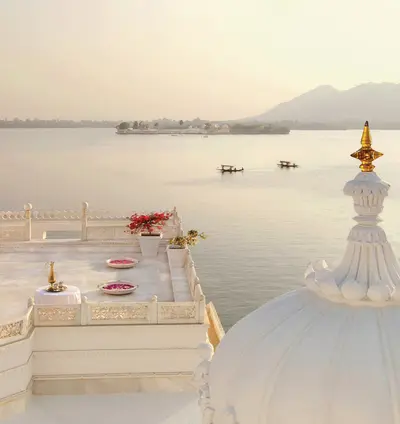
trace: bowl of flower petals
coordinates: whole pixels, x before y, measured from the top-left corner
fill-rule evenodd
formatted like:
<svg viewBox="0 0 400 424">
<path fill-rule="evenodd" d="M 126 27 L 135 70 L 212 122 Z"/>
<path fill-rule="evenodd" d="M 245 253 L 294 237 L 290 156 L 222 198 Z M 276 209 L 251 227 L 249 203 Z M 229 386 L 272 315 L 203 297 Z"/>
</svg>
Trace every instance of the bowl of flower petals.
<svg viewBox="0 0 400 424">
<path fill-rule="evenodd" d="M 110 267 L 120 269 L 128 268 L 132 268 L 136 266 L 139 261 L 135 259 L 131 258 L 112 258 L 107 260 L 107 265 Z"/>
<path fill-rule="evenodd" d="M 131 283 L 127 281 L 119 280 L 112 280 L 114 281 L 109 281 L 105 284 L 99 286 L 99 288 L 103 293 L 113 295 L 122 295 L 129 294 L 133 292 L 137 289 L 138 286 Z"/>
</svg>

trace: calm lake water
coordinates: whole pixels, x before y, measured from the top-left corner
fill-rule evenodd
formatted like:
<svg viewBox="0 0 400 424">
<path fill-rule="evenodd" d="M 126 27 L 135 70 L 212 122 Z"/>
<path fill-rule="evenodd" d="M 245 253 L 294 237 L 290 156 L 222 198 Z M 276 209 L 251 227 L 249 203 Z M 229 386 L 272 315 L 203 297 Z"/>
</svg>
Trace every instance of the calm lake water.
<svg viewBox="0 0 400 424">
<path fill-rule="evenodd" d="M 119 211 L 163 209 L 176 206 L 183 219 L 186 230 L 193 228 L 206 232 L 210 237 L 192 250 L 197 269 L 207 298 L 215 303 L 226 329 L 246 314 L 272 298 L 302 285 L 305 268 L 310 261 L 321 258 L 334 262 L 341 258 L 354 214 L 351 199 L 341 194 L 344 184 L 358 173 L 358 162 L 348 156 L 360 147 L 361 131 L 293 131 L 290 135 L 228 136 L 212 136 L 205 138 L 195 135 L 178 137 L 164 136 L 117 136 L 112 129 L 34 129 L 0 130 L 1 165 L 0 170 L 0 210 L 20 209 L 29 201 L 37 208 L 58 208 L 79 209 L 84 199 L 92 207 Z M 375 162 L 379 175 L 393 185 L 386 203 L 383 225 L 396 251 L 400 253 L 400 228 L 397 221 L 400 211 L 400 131 L 372 131 L 374 147 L 386 155 Z M 215 170 L 222 162 L 245 167 L 245 173 L 222 175 Z M 278 169 L 276 164 L 280 159 L 298 162 L 301 167 L 293 170 Z"/>
</svg>

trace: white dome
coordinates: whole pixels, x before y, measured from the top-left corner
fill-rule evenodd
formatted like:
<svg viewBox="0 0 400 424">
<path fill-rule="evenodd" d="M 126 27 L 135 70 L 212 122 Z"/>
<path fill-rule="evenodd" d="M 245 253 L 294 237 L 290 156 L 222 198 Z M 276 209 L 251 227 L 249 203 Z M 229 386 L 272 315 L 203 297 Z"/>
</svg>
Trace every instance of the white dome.
<svg viewBox="0 0 400 424">
<path fill-rule="evenodd" d="M 307 289 L 302 289 L 278 298 L 266 304 L 237 323 L 222 340 L 212 360 L 208 377 L 211 405 L 214 410 L 213 424 L 390 424 L 399 423 L 400 379 L 400 310 L 399 306 L 387 307 L 375 307 L 368 305 L 356 307 L 324 299 Z"/>
<path fill-rule="evenodd" d="M 382 228 L 378 227 L 379 215 L 390 186 L 373 172 L 372 160 L 382 154 L 371 149 L 368 123 L 366 123 L 362 139 L 362 148 L 352 155 L 362 161 L 362 172 L 345 185 L 344 192 L 352 197 L 357 215 L 354 219 L 357 223 L 350 231 L 347 248 L 339 267 L 332 269 L 324 262 L 309 267 L 306 273 L 306 287 L 275 299 L 244 318 L 231 329 L 223 339 L 207 369 L 206 360 L 202 363 L 203 381 L 200 391 L 204 422 L 208 424 L 400 424 L 400 266 Z"/>
</svg>

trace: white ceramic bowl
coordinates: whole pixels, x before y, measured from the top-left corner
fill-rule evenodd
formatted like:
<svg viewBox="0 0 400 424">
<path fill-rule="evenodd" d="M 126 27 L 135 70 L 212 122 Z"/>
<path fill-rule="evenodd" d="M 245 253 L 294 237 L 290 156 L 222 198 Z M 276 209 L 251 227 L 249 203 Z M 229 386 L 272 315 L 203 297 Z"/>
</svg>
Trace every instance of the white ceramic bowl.
<svg viewBox="0 0 400 424">
<path fill-rule="evenodd" d="M 132 282 L 121 280 L 113 280 L 99 286 L 99 288 L 103 293 L 113 295 L 122 295 L 129 294 L 135 291 L 138 287 L 139 286 L 131 283 Z M 118 285 L 122 287 L 116 287 L 114 286 L 119 286 Z"/>
<path fill-rule="evenodd" d="M 139 261 L 138 260 L 133 258 L 122 257 L 120 258 L 111 258 L 106 261 L 108 266 L 112 268 L 121 269 L 133 268 L 137 265 Z M 112 263 L 115 261 L 121 261 L 120 263 Z M 127 263 L 123 263 L 122 261 L 130 261 Z"/>
</svg>

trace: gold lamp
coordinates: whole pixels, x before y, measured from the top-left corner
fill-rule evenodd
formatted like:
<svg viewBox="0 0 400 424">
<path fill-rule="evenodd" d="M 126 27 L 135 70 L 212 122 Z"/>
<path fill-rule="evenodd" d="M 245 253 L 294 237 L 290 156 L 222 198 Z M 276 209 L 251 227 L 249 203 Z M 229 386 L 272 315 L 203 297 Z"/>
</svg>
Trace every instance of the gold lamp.
<svg viewBox="0 0 400 424">
<path fill-rule="evenodd" d="M 383 155 L 383 153 L 376 151 L 371 147 L 372 143 L 368 121 L 365 122 L 363 133 L 361 140 L 361 148 L 357 151 L 351 154 L 351 156 L 361 161 L 360 168 L 362 172 L 372 172 L 375 167 L 372 162 L 377 159 Z"/>
<path fill-rule="evenodd" d="M 63 285 L 62 281 L 58 283 L 56 281 L 54 267 L 54 262 L 52 261 L 50 262 L 49 263 L 49 271 L 48 280 L 49 286 L 47 289 L 48 292 L 60 292 L 64 291 L 67 287 Z"/>
</svg>

